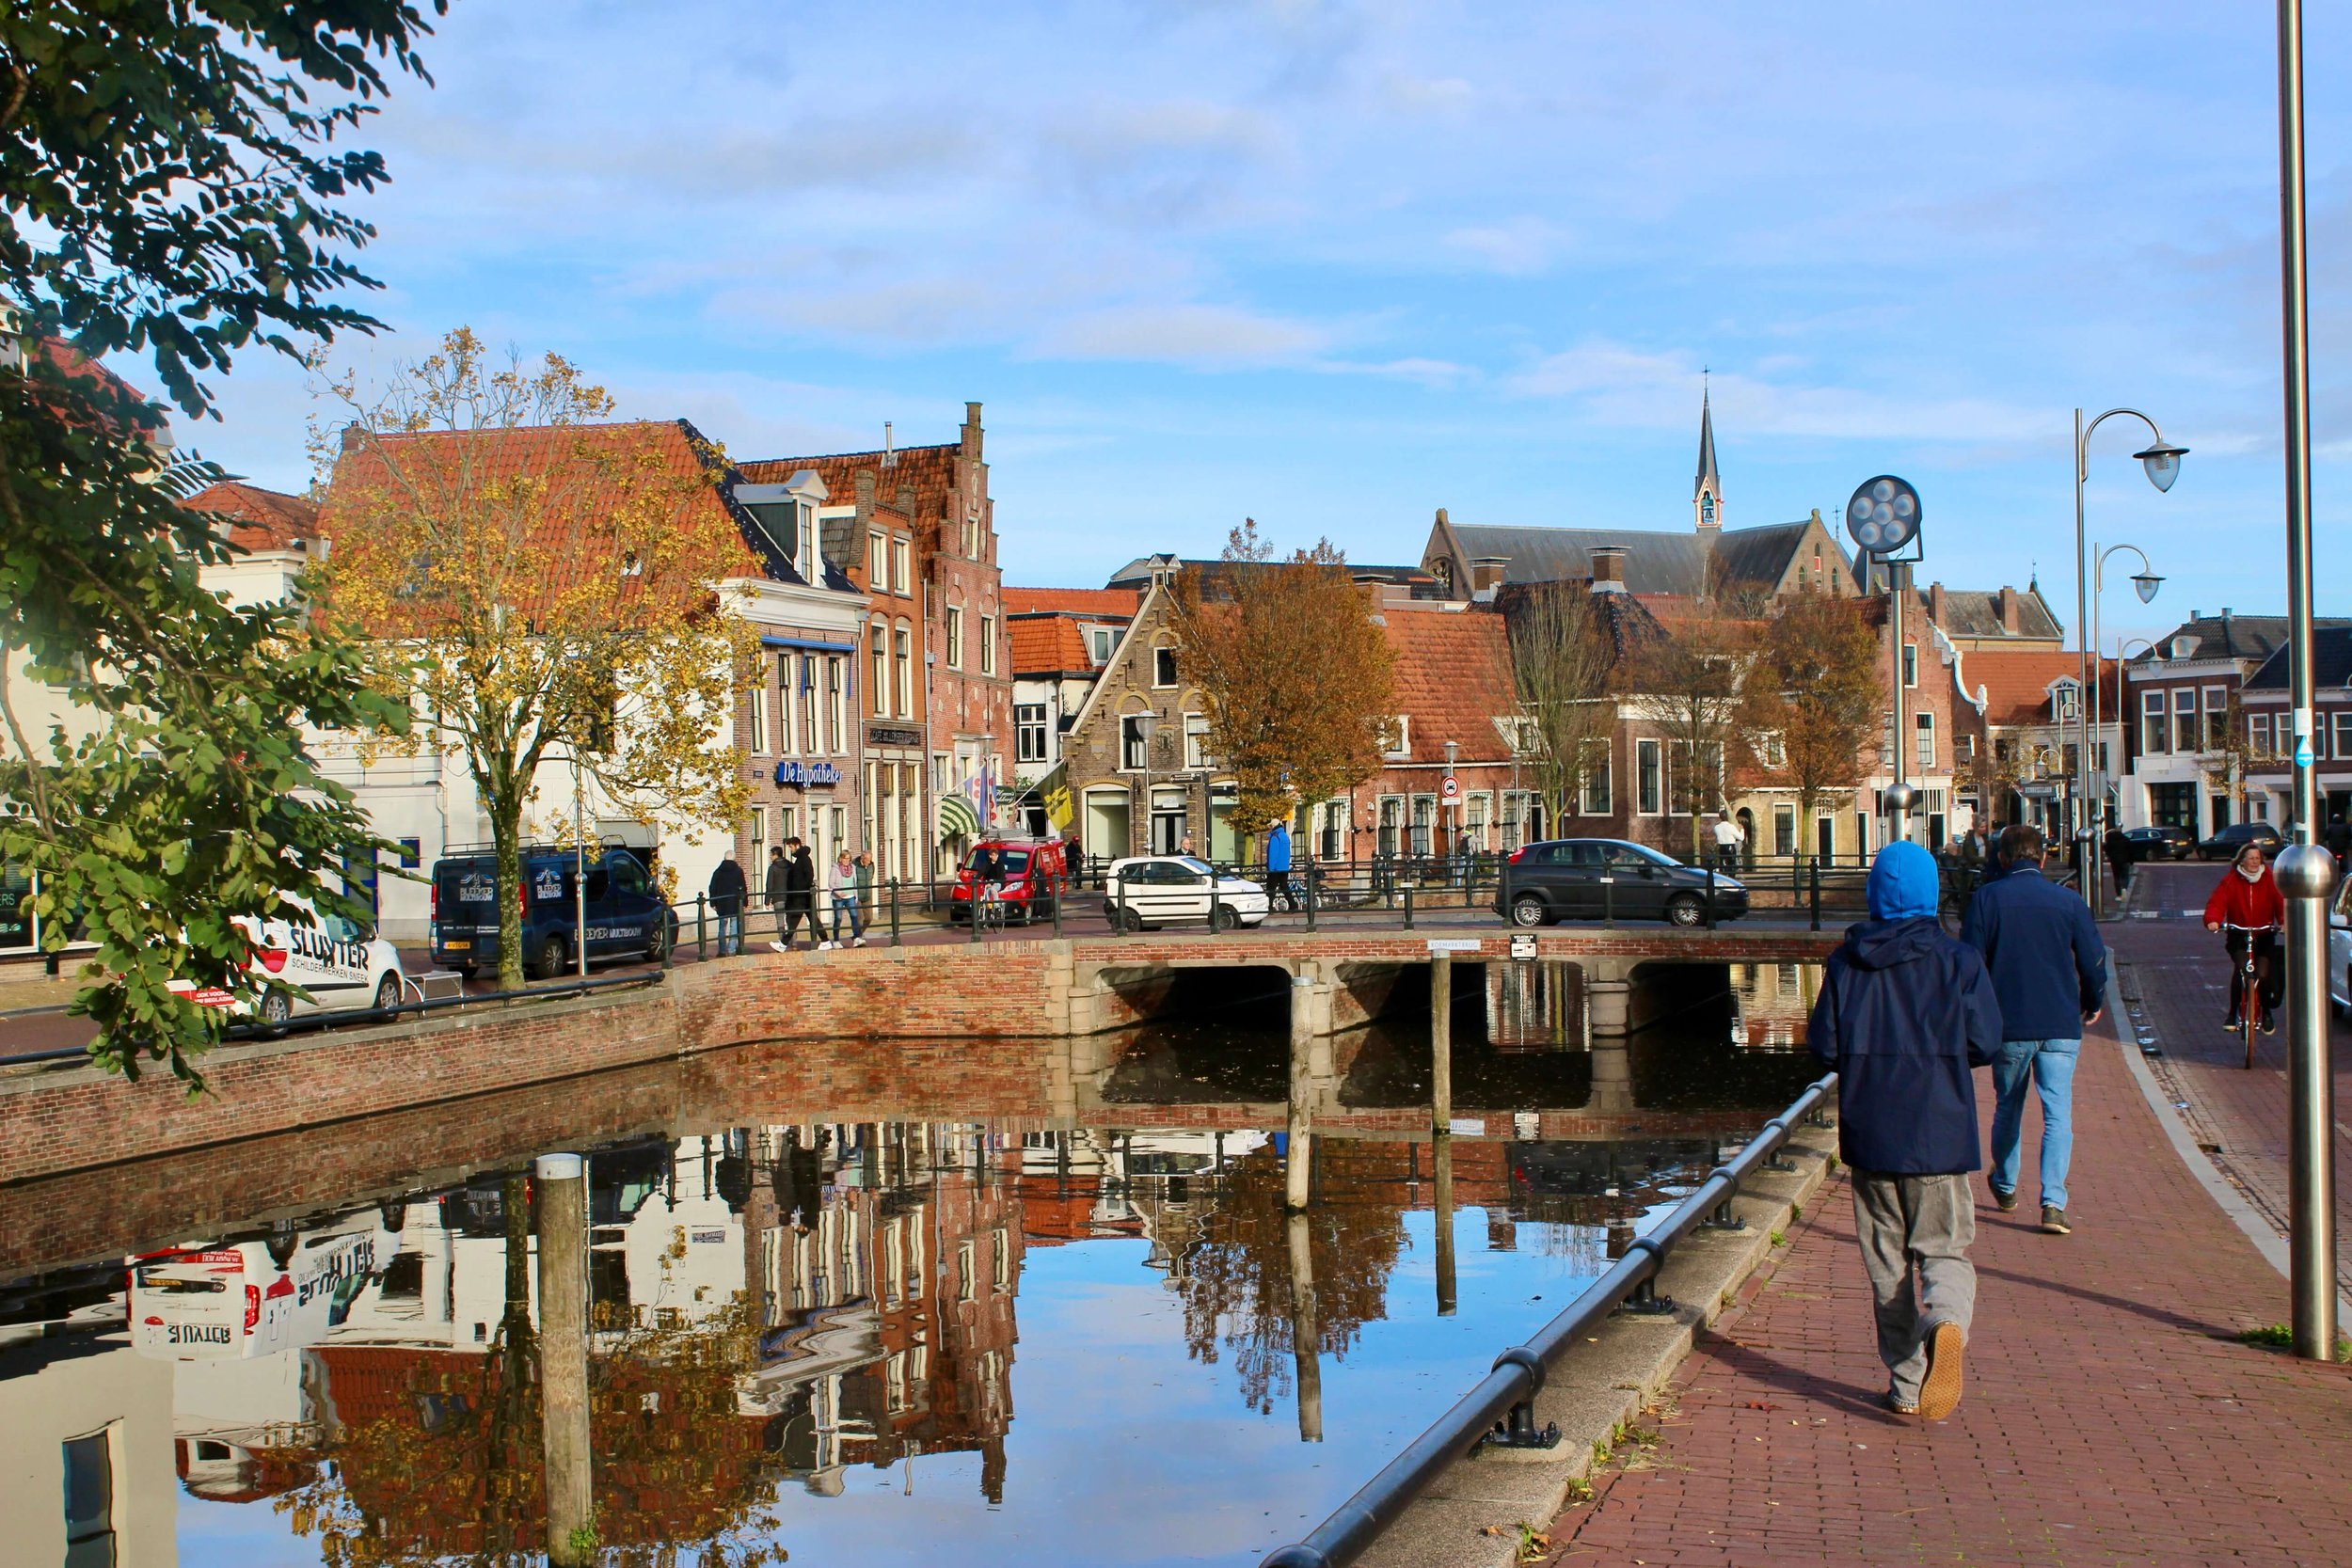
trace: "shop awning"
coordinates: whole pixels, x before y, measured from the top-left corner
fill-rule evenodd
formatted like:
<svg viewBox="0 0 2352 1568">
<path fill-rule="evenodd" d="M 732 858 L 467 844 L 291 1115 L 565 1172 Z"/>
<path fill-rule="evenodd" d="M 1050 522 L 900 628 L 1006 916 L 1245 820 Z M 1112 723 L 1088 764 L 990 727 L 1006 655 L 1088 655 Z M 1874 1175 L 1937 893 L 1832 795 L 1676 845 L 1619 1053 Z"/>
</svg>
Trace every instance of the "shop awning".
<svg viewBox="0 0 2352 1568">
<path fill-rule="evenodd" d="M 939 837 L 943 840 L 961 838 L 976 838 L 980 834 L 981 825 L 977 809 L 969 799 L 958 793 L 947 793 L 940 798 L 938 808 Z"/>
</svg>

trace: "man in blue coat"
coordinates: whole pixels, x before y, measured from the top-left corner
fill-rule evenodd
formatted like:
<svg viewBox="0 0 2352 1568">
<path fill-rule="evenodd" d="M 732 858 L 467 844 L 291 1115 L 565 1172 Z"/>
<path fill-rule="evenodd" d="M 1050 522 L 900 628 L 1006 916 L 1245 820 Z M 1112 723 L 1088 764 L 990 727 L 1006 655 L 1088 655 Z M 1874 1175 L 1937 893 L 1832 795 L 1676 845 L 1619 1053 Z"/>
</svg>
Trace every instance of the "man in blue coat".
<svg viewBox="0 0 2352 1568">
<path fill-rule="evenodd" d="M 1849 928 L 1844 944 L 1830 958 L 1806 1031 L 1810 1049 L 1839 1074 L 1840 1153 L 1851 1171 L 1858 1238 L 1873 1293 L 1879 1351 L 1891 1377 L 1886 1402 L 1895 1412 L 1941 1420 L 1961 1399 L 1963 1356 L 1976 1296 L 1976 1274 L 1966 1255 L 1976 1229 L 1968 1174 L 1981 1165 L 1971 1069 L 1990 1065 L 1999 1045 L 2002 1021 L 1979 954 L 1946 934 L 1937 917 L 1939 889 L 1936 864 L 1924 847 L 1899 841 L 1879 851 L 1867 882 L 1870 919 Z"/>
<path fill-rule="evenodd" d="M 2002 832 L 2000 851 L 2012 869 L 1974 895 L 1964 913 L 1961 937 L 1982 953 L 2000 1005 L 2003 1044 L 1994 1067 L 1997 1099 L 1993 1117 L 1990 1182 L 1996 1206 L 2005 1212 L 2016 1209 L 2025 1098 L 2029 1081 L 2038 1090 L 2043 1117 L 2040 1166 L 2042 1231 L 2059 1236 L 2070 1233 L 2067 1183 L 2072 1151 L 2071 1090 L 2084 1029 L 2104 1012 L 2106 953 L 2083 897 L 2046 879 L 2041 871 L 2047 844 L 2040 829 L 2020 823 Z"/>
</svg>

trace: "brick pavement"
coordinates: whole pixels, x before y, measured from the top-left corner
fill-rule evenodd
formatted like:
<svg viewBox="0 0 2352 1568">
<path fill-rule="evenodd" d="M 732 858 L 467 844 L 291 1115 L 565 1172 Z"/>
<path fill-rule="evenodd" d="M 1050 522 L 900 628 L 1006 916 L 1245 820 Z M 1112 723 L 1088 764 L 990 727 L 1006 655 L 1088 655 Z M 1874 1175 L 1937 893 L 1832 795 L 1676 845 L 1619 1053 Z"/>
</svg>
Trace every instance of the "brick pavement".
<svg viewBox="0 0 2352 1568">
<path fill-rule="evenodd" d="M 1777 1269 L 1746 1288 L 1741 1305 L 1701 1338 L 1661 1408 L 1654 1453 L 1596 1474 L 1597 1498 L 1558 1520 L 1550 1561 L 1628 1563 L 2312 1564 L 2352 1560 L 2352 1368 L 2314 1366 L 2234 1343 L 2235 1332 L 2285 1318 L 2285 1283 L 2205 1194 L 2170 1148 L 2109 1033 L 2087 1040 L 2078 1082 L 2073 1237 L 2042 1237 L 2024 1211 L 2002 1216 L 1979 1192 L 1979 1302 L 1964 1401 L 1951 1420 L 1930 1427 L 1885 1414 L 1847 1184 L 1836 1179 L 1796 1227 Z M 2033 1193 L 2037 1117 L 2029 1115 L 2025 1192 Z"/>
<path fill-rule="evenodd" d="M 2284 1034 L 2257 1037 L 2256 1067 L 2246 1069 L 2240 1039 L 2218 1027 L 2226 1008 L 2228 974 L 2217 938 L 2182 912 L 2200 910 L 2225 866 L 2188 864 L 2144 867 L 2133 907 L 2156 912 L 2159 918 L 2125 920 L 2104 928 L 2116 956 L 2120 988 L 2155 1034 L 2160 1053 L 2148 1063 L 2169 1101 L 2187 1103 L 2183 1116 L 2193 1136 L 2221 1173 L 2281 1237 L 2288 1228 L 2286 1039 Z M 2352 1236 L 2352 1025 L 2333 1018 L 2329 1031 L 2336 1094 L 2339 1237 Z M 2352 1257 L 2340 1252 L 2340 1290 L 2352 1295 Z"/>
</svg>

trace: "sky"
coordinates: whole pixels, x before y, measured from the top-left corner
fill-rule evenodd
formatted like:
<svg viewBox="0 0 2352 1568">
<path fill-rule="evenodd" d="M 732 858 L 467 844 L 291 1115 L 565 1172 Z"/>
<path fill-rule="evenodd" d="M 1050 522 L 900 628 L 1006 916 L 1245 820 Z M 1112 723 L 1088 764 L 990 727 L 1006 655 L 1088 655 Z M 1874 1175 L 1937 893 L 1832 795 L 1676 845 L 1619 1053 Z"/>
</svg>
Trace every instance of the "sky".
<svg viewBox="0 0 2352 1568">
<path fill-rule="evenodd" d="M 1266 0 L 1000 0 L 991 5 L 457 0 L 423 50 L 437 85 L 405 82 L 361 136 L 387 155 L 394 182 L 358 206 L 381 230 L 362 262 L 386 287 L 360 301 L 393 330 L 337 344 L 332 360 L 376 378 L 460 323 L 524 354 L 562 353 L 639 418 L 689 418 L 739 459 L 812 452 L 952 440 L 965 400 L 982 401 L 1006 579 L 1086 586 L 1148 550 L 1211 555 L 1246 515 L 1286 546 L 1327 535 L 1359 562 L 1418 562 L 1437 508 L 1466 523 L 1688 529 L 1702 385 L 1711 388 L 1729 525 L 1836 515 L 1856 483 L 1891 470 L 1922 493 L 1929 579 L 1974 589 L 2039 580 L 2073 624 L 2071 411 L 2142 407 L 2191 452 L 2170 495 L 2155 493 L 2131 460 L 2145 429 L 2110 420 L 2090 453 L 2090 534 L 2143 547 L 2167 584 L 2146 610 L 2110 566 L 2108 636 L 2154 633 L 2197 610 L 2283 606 L 2275 33 L 2269 8 L 2162 3 L 1923 7 Z M 2352 20 L 2317 7 L 2308 34 L 2320 610 L 2348 612 L 2336 500 L 2351 469 L 2352 182 L 2344 160 Z M 314 392 L 299 366 L 248 356 L 227 384 L 223 421 L 182 439 L 260 483 L 298 489 Z"/>
</svg>

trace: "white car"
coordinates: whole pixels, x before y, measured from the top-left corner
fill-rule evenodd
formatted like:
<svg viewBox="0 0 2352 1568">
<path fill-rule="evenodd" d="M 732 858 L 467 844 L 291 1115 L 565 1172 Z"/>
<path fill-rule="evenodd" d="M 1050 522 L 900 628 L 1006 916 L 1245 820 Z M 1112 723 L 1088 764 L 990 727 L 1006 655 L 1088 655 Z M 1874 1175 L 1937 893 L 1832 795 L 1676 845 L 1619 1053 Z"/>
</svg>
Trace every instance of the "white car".
<svg viewBox="0 0 2352 1568">
<path fill-rule="evenodd" d="M 401 958 L 393 946 L 344 916 L 304 911 L 311 924 L 281 917 L 261 922 L 240 915 L 233 922 L 254 946 L 250 969 L 257 980 L 267 977 L 299 989 L 306 996 L 277 988 L 265 991 L 250 1008 L 263 1023 L 278 1024 L 299 1013 L 393 1007 L 404 999 Z M 187 982 L 172 982 L 172 989 L 205 1006 L 248 1011 L 230 991 L 215 988 L 199 989 Z"/>
<path fill-rule="evenodd" d="M 2328 938 L 2328 990 L 2332 1004 L 2340 1015 L 2352 1016 L 2352 877 L 2340 879 L 2339 890 L 2330 913 Z"/>
<path fill-rule="evenodd" d="M 1202 860 L 1188 856 L 1148 856 L 1116 860 L 1107 871 L 1104 885 L 1106 917 L 1130 930 L 1178 923 L 1203 922 L 1216 931 L 1263 923 L 1269 911 L 1266 890 L 1257 883 L 1221 873 Z"/>
</svg>

